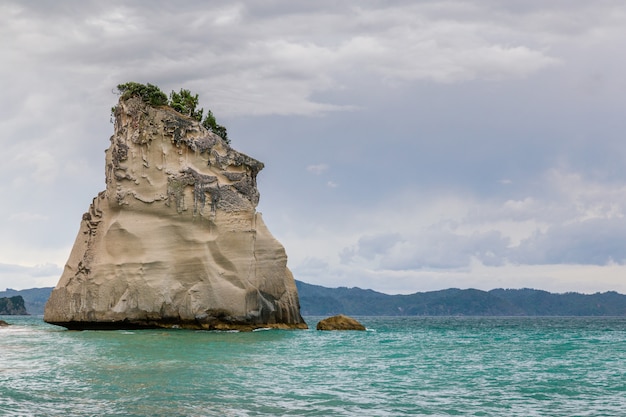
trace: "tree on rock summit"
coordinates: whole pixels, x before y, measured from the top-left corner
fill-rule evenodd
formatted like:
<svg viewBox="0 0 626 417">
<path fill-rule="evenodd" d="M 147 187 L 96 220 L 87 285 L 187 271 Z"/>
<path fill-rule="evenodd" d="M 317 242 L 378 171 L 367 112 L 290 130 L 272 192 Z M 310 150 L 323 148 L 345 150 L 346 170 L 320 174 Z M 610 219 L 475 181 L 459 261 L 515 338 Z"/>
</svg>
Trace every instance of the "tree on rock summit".
<svg viewBox="0 0 626 417">
<path fill-rule="evenodd" d="M 160 106 L 164 105 L 172 107 L 173 109 L 182 114 L 202 122 L 203 127 L 219 136 L 228 144 L 230 144 L 227 132 L 227 128 L 217 122 L 215 116 L 209 109 L 206 116 L 203 121 L 204 108 L 197 109 L 199 102 L 199 98 L 198 94 L 192 94 L 190 90 L 180 88 L 179 92 L 172 91 L 168 99 L 167 95 L 161 91 L 159 87 L 149 83 L 145 84 L 134 82 L 129 82 L 117 85 L 117 90 L 123 100 L 133 97 L 140 97 L 145 102 L 153 106 Z M 112 107 L 112 113 L 115 113 L 116 107 Z"/>
</svg>

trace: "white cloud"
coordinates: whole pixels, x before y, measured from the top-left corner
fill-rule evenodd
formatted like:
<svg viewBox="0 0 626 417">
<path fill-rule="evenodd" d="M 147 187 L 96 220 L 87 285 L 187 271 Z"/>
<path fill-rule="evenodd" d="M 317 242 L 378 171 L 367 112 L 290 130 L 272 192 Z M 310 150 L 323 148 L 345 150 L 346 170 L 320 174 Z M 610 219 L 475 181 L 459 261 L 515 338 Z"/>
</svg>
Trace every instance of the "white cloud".
<svg viewBox="0 0 626 417">
<path fill-rule="evenodd" d="M 22 212 L 10 214 L 9 219 L 13 221 L 24 222 L 41 222 L 49 220 L 49 218 L 47 215 L 38 213 Z"/>
<path fill-rule="evenodd" d="M 316 175 L 319 175 L 329 170 L 329 165 L 324 163 L 322 163 L 318 164 L 308 165 L 306 168 L 307 171 L 312 173 Z"/>
<path fill-rule="evenodd" d="M 4 290 L 7 288 L 20 289 L 33 288 L 45 286 L 54 286 L 61 274 L 62 269 L 53 264 L 45 264 L 30 266 L 0 263 L 0 289 Z"/>
</svg>

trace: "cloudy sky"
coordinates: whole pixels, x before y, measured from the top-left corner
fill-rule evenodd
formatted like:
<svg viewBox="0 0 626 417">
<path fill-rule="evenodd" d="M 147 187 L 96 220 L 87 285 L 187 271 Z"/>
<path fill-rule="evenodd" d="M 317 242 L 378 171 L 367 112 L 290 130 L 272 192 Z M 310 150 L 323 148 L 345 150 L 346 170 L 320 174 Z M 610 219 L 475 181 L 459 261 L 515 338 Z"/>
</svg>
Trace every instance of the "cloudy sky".
<svg viewBox="0 0 626 417">
<path fill-rule="evenodd" d="M 228 1 L 4 1 L 0 2 L 0 139 L 3 157 L 0 166 L 0 286 L 18 289 L 55 285 L 75 239 L 82 214 L 104 185 L 104 152 L 113 130 L 109 109 L 118 102 L 113 87 L 128 80 L 156 84 L 167 93 L 184 87 L 200 94 L 201 107 L 212 109 L 219 122 L 227 126 L 233 147 L 266 163 L 259 176 L 260 210 L 270 230 L 285 247 L 296 279 L 319 285 L 369 288 L 388 293 L 406 293 L 448 288 L 536 288 L 558 292 L 626 291 L 626 58 L 626 6 L 623 1 L 544 0 L 322 1 L 263 0 L 246 2 Z"/>
</svg>

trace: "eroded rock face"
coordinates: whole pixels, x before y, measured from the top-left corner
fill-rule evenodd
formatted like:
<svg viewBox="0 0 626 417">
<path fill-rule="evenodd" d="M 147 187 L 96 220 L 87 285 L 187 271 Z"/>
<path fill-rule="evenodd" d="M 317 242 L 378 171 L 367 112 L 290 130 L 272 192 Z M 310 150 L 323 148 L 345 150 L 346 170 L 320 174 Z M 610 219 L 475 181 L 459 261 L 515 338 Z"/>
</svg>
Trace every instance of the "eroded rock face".
<svg viewBox="0 0 626 417">
<path fill-rule="evenodd" d="M 298 295 L 293 277 L 286 265 L 287 259 L 284 248 L 269 232 L 256 208 L 259 198 L 255 177 L 263 167 L 262 163 L 234 150 L 219 137 L 207 131 L 196 121 L 185 117 L 168 107 L 150 107 L 135 97 L 117 104 L 115 130 L 106 154 L 106 190 L 97 196 L 83 217 L 78 235 L 64 271 L 45 308 L 44 321 L 74 329 L 169 327 L 208 329 L 251 329 L 259 327 L 307 328 L 300 314 Z"/>
</svg>

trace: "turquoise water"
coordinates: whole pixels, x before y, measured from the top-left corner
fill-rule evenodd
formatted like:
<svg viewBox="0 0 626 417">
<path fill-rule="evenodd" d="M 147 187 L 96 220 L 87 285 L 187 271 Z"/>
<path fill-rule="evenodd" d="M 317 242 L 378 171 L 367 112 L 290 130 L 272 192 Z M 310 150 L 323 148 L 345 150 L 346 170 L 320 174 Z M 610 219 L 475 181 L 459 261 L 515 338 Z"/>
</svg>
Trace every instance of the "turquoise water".
<svg viewBox="0 0 626 417">
<path fill-rule="evenodd" d="M 45 324 L 39 317 L 1 317 L 14 325 L 0 330 L 0 416 L 415 416 L 626 416 L 626 318 L 399 318 L 361 317 L 368 332 L 268 331 L 234 333 L 173 330 L 113 331 L 69 331 Z M 320 318 L 306 317 L 313 329 Z"/>
</svg>

